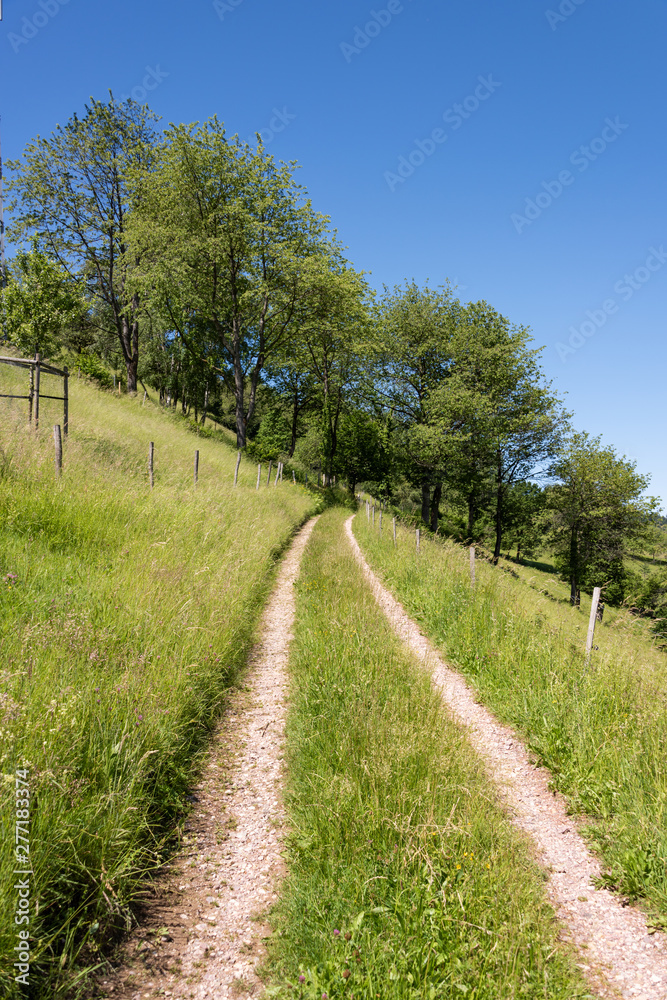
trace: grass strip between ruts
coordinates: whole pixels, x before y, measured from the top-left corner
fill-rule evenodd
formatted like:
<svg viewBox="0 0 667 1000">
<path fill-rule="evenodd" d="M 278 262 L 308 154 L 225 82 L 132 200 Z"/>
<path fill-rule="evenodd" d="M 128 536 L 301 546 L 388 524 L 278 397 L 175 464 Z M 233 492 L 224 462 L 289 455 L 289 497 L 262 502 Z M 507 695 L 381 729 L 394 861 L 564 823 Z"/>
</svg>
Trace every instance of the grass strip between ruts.
<svg viewBox="0 0 667 1000">
<path fill-rule="evenodd" d="M 541 763 L 551 770 L 554 787 L 565 794 L 573 811 L 590 818 L 584 832 L 600 852 L 606 870 L 601 884 L 648 905 L 654 927 L 667 927 L 667 698 L 667 656 L 628 632 L 621 617 L 596 629 L 596 646 L 590 667 L 585 664 L 584 649 L 588 612 L 562 606 L 484 562 L 478 562 L 476 586 L 471 589 L 467 552 L 449 542 L 438 544 L 424 539 L 417 555 L 414 532 L 399 529 L 396 547 L 389 521 L 382 532 L 362 514 L 355 519 L 354 531 L 369 563 L 447 659 L 467 677 L 483 702 L 503 721 L 514 726 Z"/>
<path fill-rule="evenodd" d="M 291 707 L 288 725 L 288 876 L 277 912 L 269 965 L 273 978 L 267 994 L 320 1000 L 465 997 L 471 1000 L 542 998 L 569 1000 L 590 996 L 569 952 L 557 941 L 558 927 L 544 895 L 544 878 L 531 859 L 528 846 L 496 804 L 494 792 L 463 732 L 447 715 L 428 677 L 395 638 L 360 574 L 343 533 L 344 511 L 330 510 L 323 515 L 312 536 L 297 585 L 297 613 L 291 657 Z"/>
</svg>

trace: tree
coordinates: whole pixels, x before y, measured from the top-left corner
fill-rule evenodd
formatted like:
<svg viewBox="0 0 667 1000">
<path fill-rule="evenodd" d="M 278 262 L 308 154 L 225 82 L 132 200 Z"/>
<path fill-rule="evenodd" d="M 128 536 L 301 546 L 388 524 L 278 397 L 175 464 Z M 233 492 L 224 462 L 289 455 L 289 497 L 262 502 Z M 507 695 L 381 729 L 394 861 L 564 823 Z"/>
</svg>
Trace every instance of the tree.
<svg viewBox="0 0 667 1000">
<path fill-rule="evenodd" d="M 356 272 L 337 254 L 311 262 L 306 283 L 307 294 L 300 318 L 301 363 L 303 372 L 308 374 L 318 386 L 316 404 L 319 414 L 322 449 L 322 465 L 327 481 L 333 476 L 338 445 L 339 421 L 347 406 L 359 399 L 365 365 L 363 344 L 368 324 L 368 305 L 369 291 L 362 274 Z"/>
<path fill-rule="evenodd" d="M 64 328 L 77 322 L 85 310 L 85 304 L 78 290 L 64 270 L 38 249 L 35 241 L 31 250 L 19 252 L 9 269 L 10 281 L 2 293 L 2 303 L 10 339 L 22 352 L 52 355 L 60 347 L 59 336 Z"/>
<path fill-rule="evenodd" d="M 244 447 L 262 372 L 294 328 L 299 305 L 304 296 L 310 263 L 328 248 L 325 217 L 314 212 L 286 164 L 276 164 L 260 145 L 256 151 L 235 136 L 228 140 L 223 125 L 215 117 L 202 125 L 174 125 L 166 133 L 153 169 L 135 173 L 136 208 L 131 225 L 131 256 L 141 262 L 135 272 L 135 289 L 166 329 L 173 330 L 193 357 L 198 358 L 220 378 L 235 397 L 238 447 Z"/>
<path fill-rule="evenodd" d="M 492 486 L 495 536 L 494 563 L 499 562 L 503 533 L 508 519 L 507 500 L 510 490 L 516 485 L 534 479 L 558 453 L 568 416 L 546 382 L 538 364 L 539 350 L 529 348 L 530 335 L 524 327 L 509 327 L 505 320 L 502 337 L 490 343 L 487 337 L 470 338 L 462 345 L 460 335 L 455 350 L 455 363 L 446 391 L 448 397 L 441 404 L 449 424 L 458 415 L 458 434 L 474 442 L 478 466 L 487 466 L 488 481 Z"/>
<path fill-rule="evenodd" d="M 148 108 L 130 100 L 120 104 L 111 97 L 107 104 L 92 99 L 81 119 L 76 115 L 64 126 L 58 126 L 49 138 L 38 138 L 28 144 L 23 160 L 8 163 L 15 175 L 10 185 L 15 197 L 12 207 L 16 218 L 9 234 L 18 241 L 33 234 L 74 281 L 84 281 L 89 299 L 101 307 L 92 310 L 93 321 L 102 329 L 113 330 L 119 341 L 126 367 L 128 392 L 136 392 L 139 354 L 139 302 L 136 293 L 129 289 L 128 274 L 135 262 L 126 252 L 126 225 L 131 206 L 127 181 L 130 170 L 151 163 L 154 136 L 152 125 L 156 118 Z"/>
<path fill-rule="evenodd" d="M 572 605 L 579 606 L 581 586 L 609 585 L 606 599 L 616 602 L 622 600 L 624 579 L 623 558 L 629 541 L 643 536 L 650 524 L 651 514 L 657 509 L 659 501 L 644 495 L 651 478 L 636 472 L 636 463 L 618 457 L 612 448 L 602 446 L 600 437 L 592 438 L 584 432 L 572 435 L 565 451 L 552 465 L 551 472 L 558 482 L 549 489 L 549 504 L 553 514 L 552 536 L 557 556 L 557 565 L 561 573 L 570 583 Z"/>
<path fill-rule="evenodd" d="M 344 414 L 340 422 L 339 435 L 339 442 L 336 466 L 345 478 L 351 495 L 355 495 L 357 483 L 369 480 L 375 481 L 383 479 L 387 472 L 387 456 L 381 425 L 368 414 L 361 411 L 357 410 Z"/>
<path fill-rule="evenodd" d="M 412 463 L 412 478 L 422 493 L 421 510 L 424 523 L 433 525 L 431 515 L 434 510 L 437 528 L 437 512 L 442 489 L 441 471 L 444 448 L 441 425 L 435 432 L 430 404 L 434 391 L 444 385 L 452 366 L 452 339 L 460 304 L 453 297 L 452 288 L 448 283 L 438 289 L 420 288 L 413 279 L 403 287 L 397 286 L 391 291 L 385 288 L 384 296 L 377 308 L 371 349 L 374 357 L 368 394 L 389 411 L 402 429 L 403 442 Z"/>
</svg>

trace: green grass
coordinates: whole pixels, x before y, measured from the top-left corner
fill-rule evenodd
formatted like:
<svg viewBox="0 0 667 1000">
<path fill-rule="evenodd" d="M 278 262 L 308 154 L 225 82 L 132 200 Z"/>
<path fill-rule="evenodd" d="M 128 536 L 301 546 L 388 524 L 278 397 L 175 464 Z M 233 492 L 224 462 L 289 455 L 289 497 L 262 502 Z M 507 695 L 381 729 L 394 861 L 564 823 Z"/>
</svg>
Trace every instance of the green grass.
<svg viewBox="0 0 667 1000">
<path fill-rule="evenodd" d="M 102 945 L 124 930 L 147 875 L 159 864 L 186 806 L 185 797 L 229 688 L 246 660 L 256 622 L 272 580 L 275 561 L 298 525 L 320 505 L 318 499 L 291 483 L 255 491 L 256 467 L 242 463 L 238 489 L 232 488 L 236 450 L 211 439 L 197 440 L 184 423 L 137 399 L 119 399 L 73 379 L 70 434 L 61 481 L 54 478 L 51 427 L 60 414 L 45 407 L 39 434 L 25 427 L 25 408 L 3 402 L 0 436 L 0 952 L 0 994 L 8 999 L 19 995 L 12 972 L 17 894 L 13 887 L 14 769 L 28 766 L 31 804 L 31 997 L 62 997 L 84 971 L 100 961 Z M 156 447 L 156 488 L 151 492 L 147 484 L 146 459 L 149 439 Z M 192 467 L 196 446 L 201 452 L 199 486 L 193 490 Z M 3 369 L 4 387 L 16 376 L 12 370 Z"/>
<path fill-rule="evenodd" d="M 389 530 L 373 531 L 363 516 L 356 519 L 355 531 L 370 563 L 445 655 L 470 681 L 480 697 L 502 720 L 515 726 L 539 760 L 552 771 L 554 786 L 565 794 L 573 812 L 584 815 L 589 842 L 601 853 L 605 869 L 603 884 L 634 900 L 642 900 L 658 924 L 667 918 L 667 656 L 649 642 L 644 624 L 625 612 L 605 613 L 604 625 L 597 627 L 592 665 L 587 669 L 583 658 L 590 606 L 571 610 L 563 598 L 559 582 L 533 567 L 518 570 L 516 577 L 478 561 L 476 589 L 471 593 L 467 552 L 449 543 L 439 544 L 423 540 L 420 557 L 415 554 L 414 534 L 400 528 L 396 550 Z"/>
<path fill-rule="evenodd" d="M 495 793 L 460 728 L 450 720 L 428 678 L 395 638 L 362 578 L 343 534 L 344 512 L 330 509 L 321 517 L 306 551 L 297 588 L 295 637 L 291 653 L 291 709 L 288 725 L 288 808 L 291 833 L 288 844 L 288 876 L 271 946 L 272 996 L 367 1000 L 408 1000 L 463 997 L 473 1000 L 540 998 L 569 1000 L 590 995 L 564 947 L 558 943 L 556 923 L 544 897 L 544 883 L 524 840 L 495 803 Z"/>
</svg>

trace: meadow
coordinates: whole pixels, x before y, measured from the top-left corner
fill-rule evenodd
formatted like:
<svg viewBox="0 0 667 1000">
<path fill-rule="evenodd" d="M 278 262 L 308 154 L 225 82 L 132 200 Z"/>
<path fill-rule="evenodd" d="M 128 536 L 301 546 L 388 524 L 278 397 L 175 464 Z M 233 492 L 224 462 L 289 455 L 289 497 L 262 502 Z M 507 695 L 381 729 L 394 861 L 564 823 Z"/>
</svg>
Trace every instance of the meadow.
<svg viewBox="0 0 667 1000">
<path fill-rule="evenodd" d="M 602 884 L 632 901 L 641 901 L 655 927 L 667 926 L 667 655 L 656 644 L 646 622 L 622 610 L 607 609 L 597 628 L 591 665 L 586 665 L 584 652 L 590 604 L 583 596 L 581 609 L 570 608 L 563 583 L 536 565 L 521 568 L 506 562 L 497 568 L 482 560 L 477 561 L 475 588 L 470 583 L 468 551 L 447 541 L 423 539 L 417 555 L 414 531 L 400 526 L 394 547 L 391 520 L 385 516 L 382 532 L 362 515 L 355 520 L 355 533 L 371 565 L 452 665 L 465 675 L 485 705 L 517 730 L 538 760 L 552 771 L 553 786 L 564 794 L 592 848 L 600 853 L 605 871 Z"/>
<path fill-rule="evenodd" d="M 15 945 L 14 775 L 17 768 L 27 771 L 30 805 L 31 996 L 52 998 L 84 991 L 87 971 L 102 961 L 104 947 L 125 930 L 148 879 L 175 845 L 188 794 L 229 688 L 246 662 L 257 620 L 272 581 L 275 564 L 297 527 L 319 507 L 320 500 L 291 482 L 255 490 L 256 466 L 242 462 L 237 489 L 233 487 L 236 450 L 209 436 L 196 437 L 183 420 L 140 398 L 117 398 L 74 378 L 71 383 L 70 431 L 60 480 L 54 472 L 52 425 L 60 421 L 60 404 L 43 400 L 39 432 L 27 426 L 27 404 L 4 402 L 0 427 L 0 829 L 0 994 L 9 998 L 19 995 L 11 959 Z M 25 386 L 25 373 L 0 367 L 2 392 Z M 148 441 L 155 442 L 155 489 L 147 484 Z M 194 448 L 200 449 L 200 478 L 195 490 L 193 482 Z"/>
<path fill-rule="evenodd" d="M 460 727 L 451 721 L 427 675 L 394 636 L 361 575 L 342 530 L 347 512 L 332 508 L 320 518 L 306 551 L 297 588 L 297 612 L 291 658 L 291 706 L 288 724 L 288 876 L 274 920 L 268 995 L 278 997 L 426 1000 L 461 995 L 473 1000 L 544 998 L 570 1000 L 591 996 L 567 948 L 558 939 L 558 926 L 545 899 L 544 876 L 532 860 L 530 846 L 497 805 L 495 792 Z"/>
</svg>

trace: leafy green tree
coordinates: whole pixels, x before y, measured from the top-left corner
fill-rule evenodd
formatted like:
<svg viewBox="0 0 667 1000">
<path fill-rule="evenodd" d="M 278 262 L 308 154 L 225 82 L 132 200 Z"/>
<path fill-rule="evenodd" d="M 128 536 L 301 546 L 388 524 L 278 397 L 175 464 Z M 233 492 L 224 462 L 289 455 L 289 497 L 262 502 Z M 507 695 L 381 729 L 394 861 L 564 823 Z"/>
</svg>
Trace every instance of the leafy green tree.
<svg viewBox="0 0 667 1000">
<path fill-rule="evenodd" d="M 13 211 L 15 220 L 9 235 L 19 241 L 34 234 L 39 242 L 69 275 L 72 280 L 84 282 L 91 305 L 91 322 L 104 331 L 112 331 L 118 339 L 126 367 L 128 392 L 136 392 L 139 354 L 139 302 L 136 292 L 129 289 L 128 273 L 137 262 L 126 253 L 126 226 L 131 207 L 128 178 L 131 169 L 151 163 L 155 138 L 152 125 L 156 118 L 147 108 L 129 100 L 119 105 L 112 96 L 107 104 L 92 99 L 82 118 L 74 115 L 65 126 L 60 126 L 47 138 L 39 137 L 27 145 L 23 160 L 8 163 L 14 174 L 10 187 L 14 194 Z"/>
<path fill-rule="evenodd" d="M 446 451 L 442 421 L 435 427 L 431 402 L 433 393 L 445 383 L 452 366 L 452 341 L 460 305 L 454 298 L 451 286 L 447 284 L 439 288 L 421 287 L 414 280 L 386 292 L 377 307 L 371 349 L 374 357 L 367 393 L 387 410 L 400 429 L 404 447 L 410 459 L 412 480 L 420 490 L 422 519 L 428 525 L 434 510 L 437 525 L 437 511 L 442 489 L 442 464 Z"/>
<path fill-rule="evenodd" d="M 363 346 L 368 324 L 368 302 L 370 294 L 363 276 L 352 269 L 337 255 L 312 261 L 307 280 L 306 308 L 301 311 L 299 336 L 302 371 L 313 379 L 317 387 L 315 403 L 319 417 L 323 472 L 328 481 L 333 476 L 338 445 L 339 422 L 343 413 L 360 397 L 365 365 Z"/>
<path fill-rule="evenodd" d="M 600 436 L 592 439 L 587 433 L 576 433 L 571 438 L 563 454 L 552 464 L 551 471 L 558 482 L 549 489 L 549 504 L 553 514 L 552 534 L 559 571 L 570 583 L 572 605 L 580 604 L 580 588 L 607 585 L 606 599 L 615 603 L 622 599 L 624 587 L 623 558 L 629 542 L 643 536 L 650 524 L 651 515 L 658 507 L 658 500 L 644 495 L 651 478 L 636 472 L 636 463 L 618 457 L 612 447 L 602 447 Z"/>
<path fill-rule="evenodd" d="M 376 481 L 384 479 L 388 472 L 388 458 L 382 426 L 369 414 L 357 410 L 343 414 L 340 424 L 336 466 L 346 480 L 351 494 L 355 494 L 357 483 L 365 481 Z"/>
<path fill-rule="evenodd" d="M 173 330 L 193 357 L 208 365 L 235 397 L 238 447 L 245 447 L 248 427 L 256 406 L 258 385 L 266 366 L 294 330 L 299 307 L 308 285 L 308 272 L 314 258 L 321 256 L 329 246 L 325 217 L 314 212 L 286 164 L 276 164 L 260 145 L 256 151 L 236 137 L 228 138 L 221 122 L 214 118 L 202 125 L 173 125 L 166 132 L 153 169 L 135 174 L 136 208 L 131 221 L 130 256 L 140 262 L 135 272 L 135 288 L 164 329 Z"/>
<path fill-rule="evenodd" d="M 504 513 L 505 529 L 510 537 L 510 542 L 516 546 L 516 559 L 519 563 L 523 555 L 531 555 L 538 546 L 545 541 L 547 530 L 546 492 L 535 482 L 516 482 L 507 489 L 504 502 Z"/>
<path fill-rule="evenodd" d="M 495 343 L 483 336 L 462 340 L 459 333 L 455 350 L 455 364 L 447 385 L 434 395 L 449 425 L 456 416 L 459 437 L 467 437 L 474 446 L 473 451 L 492 488 L 495 537 L 494 560 L 497 564 L 501 552 L 503 533 L 508 522 L 507 499 L 512 488 L 539 475 L 557 455 L 567 423 L 567 415 L 541 372 L 538 362 L 539 350 L 529 348 L 530 335 L 526 329 L 505 324 L 503 336 Z"/>
<path fill-rule="evenodd" d="M 20 251 L 10 266 L 9 271 L 10 280 L 2 293 L 2 304 L 10 340 L 24 353 L 38 353 L 50 356 L 57 352 L 61 343 L 61 334 L 66 327 L 77 323 L 85 310 L 85 304 L 79 290 L 64 270 L 37 247 L 34 241 L 31 251 Z"/>
</svg>

